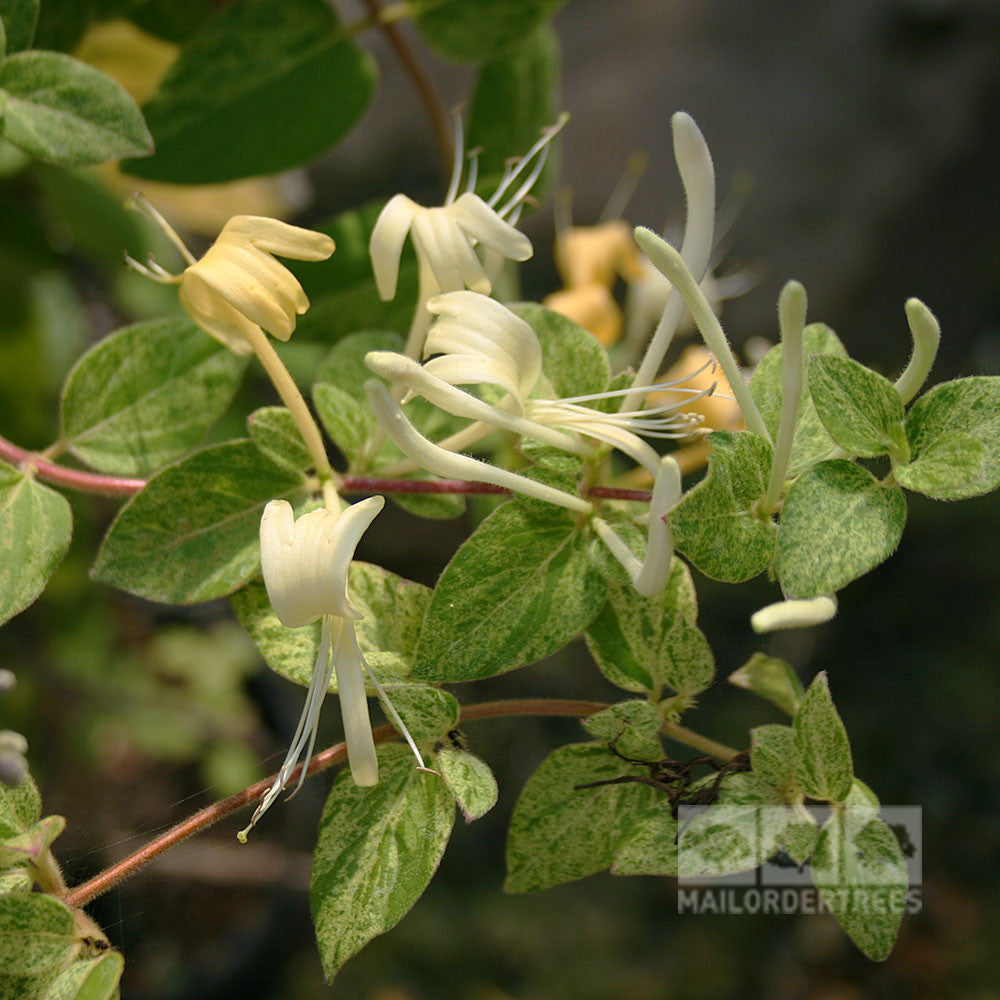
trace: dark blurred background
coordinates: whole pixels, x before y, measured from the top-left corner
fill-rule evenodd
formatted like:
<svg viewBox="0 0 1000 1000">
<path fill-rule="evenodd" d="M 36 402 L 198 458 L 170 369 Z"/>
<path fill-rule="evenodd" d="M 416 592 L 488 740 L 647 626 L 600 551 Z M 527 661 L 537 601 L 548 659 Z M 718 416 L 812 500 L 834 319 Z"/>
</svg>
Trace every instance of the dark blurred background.
<svg viewBox="0 0 1000 1000">
<path fill-rule="evenodd" d="M 824 668 L 853 743 L 856 771 L 886 803 L 923 807 L 923 913 L 906 919 L 894 954 L 880 966 L 863 959 L 829 917 L 678 916 L 673 882 L 602 875 L 527 898 L 502 895 L 505 826 L 522 783 L 552 748 L 585 736 L 574 721 L 497 720 L 469 725 L 470 744 L 497 770 L 502 799 L 491 814 L 467 828 L 460 819 L 439 875 L 403 923 L 348 964 L 332 988 L 322 982 L 307 906 L 309 851 L 329 777 L 312 780 L 297 800 L 272 812 L 247 849 L 232 839 L 242 816 L 179 848 L 95 903 L 91 911 L 127 957 L 124 996 L 154 1000 L 335 997 L 369 1000 L 599 1000 L 756 997 L 1000 998 L 995 962 L 998 926 L 1000 637 L 1000 503 L 995 496 L 942 505 L 909 494 L 909 522 L 897 555 L 842 593 L 839 617 L 826 627 L 760 639 L 749 632 L 748 614 L 777 595 L 763 582 L 730 588 L 698 578 L 702 627 L 714 645 L 720 679 L 688 721 L 727 744 L 746 745 L 748 727 L 779 720 L 776 710 L 723 682 L 757 648 L 788 658 L 806 681 Z M 670 149 L 669 117 L 679 107 L 694 115 L 712 147 L 721 192 L 742 175 L 754 185 L 728 240 L 729 260 L 763 269 L 759 287 L 726 307 L 725 326 L 735 342 L 776 335 L 776 292 L 792 276 L 810 291 L 810 318 L 831 324 L 854 356 L 892 375 L 909 355 L 903 300 L 918 294 L 940 318 L 944 337 L 934 380 L 1000 371 L 1000 5 L 988 0 L 844 0 L 836 4 L 670 0 L 573 0 L 554 21 L 563 49 L 563 104 L 573 115 L 561 145 L 562 179 L 573 188 L 575 219 L 595 222 L 632 149 L 648 151 L 651 165 L 626 214 L 632 223 L 682 222 L 683 200 Z M 82 880 L 215 796 L 249 783 L 275 763 L 298 714 L 302 693 L 262 670 L 224 602 L 184 610 L 156 607 L 88 584 L 85 573 L 114 504 L 72 497 L 78 529 L 69 557 L 42 600 L 0 632 L 0 663 L 16 670 L 22 684 L 4 706 L 6 724 L 26 731 L 47 811 L 66 814 L 69 824 L 57 850 L 71 881 Z M 443 190 L 426 124 L 404 75 L 380 36 L 367 34 L 383 76 L 375 104 L 351 137 L 311 172 L 317 196 L 307 218 L 314 219 L 402 190 L 430 204 Z M 359 555 L 430 584 L 467 530 L 467 523 L 419 521 L 393 507 Z M 455 692 L 462 701 L 541 694 L 615 700 L 579 642 L 546 662 Z M 52 373 L 24 388 L 22 373 L 38 363 L 37 343 L 16 341 L 2 355 L 4 434 L 37 448 L 55 436 Z M 537 253 L 525 270 L 525 294 L 542 295 L 556 286 L 549 209 L 526 222 Z M 466 99 L 471 74 L 426 56 L 450 105 Z M 65 360 L 114 324 L 89 307 L 64 351 Z M 336 712 L 327 711 L 329 739 L 337 738 Z"/>
</svg>

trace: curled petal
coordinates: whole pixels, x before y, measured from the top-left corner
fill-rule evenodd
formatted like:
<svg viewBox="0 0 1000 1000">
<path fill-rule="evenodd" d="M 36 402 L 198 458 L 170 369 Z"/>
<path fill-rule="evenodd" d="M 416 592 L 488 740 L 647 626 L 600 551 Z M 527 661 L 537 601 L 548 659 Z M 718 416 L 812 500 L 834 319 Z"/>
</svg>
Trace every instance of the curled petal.
<svg viewBox="0 0 1000 1000">
<path fill-rule="evenodd" d="M 666 584 L 669 577 L 673 546 L 667 515 L 678 502 L 681 495 L 681 474 L 677 462 L 669 456 L 664 456 L 657 475 L 650 504 L 647 549 L 641 570 L 632 581 L 636 591 L 642 596 L 651 597 L 660 592 Z"/>
<path fill-rule="evenodd" d="M 320 261 L 329 258 L 335 250 L 334 240 L 326 234 L 291 225 L 272 218 L 242 215 L 232 217 L 223 229 L 223 233 L 237 237 L 266 252 L 287 258 L 304 261 Z"/>
<path fill-rule="evenodd" d="M 453 217 L 464 232 L 482 245 L 498 252 L 508 259 L 518 261 L 528 260 L 532 255 L 533 249 L 529 239 L 506 222 L 478 196 L 466 191 L 449 208 Z"/>
<path fill-rule="evenodd" d="M 378 784 L 378 761 L 372 734 L 361 656 L 353 626 L 350 622 L 344 622 L 334 661 L 349 764 L 355 784 L 361 787 L 369 787 Z"/>
<path fill-rule="evenodd" d="M 209 290 L 232 306 L 235 311 L 280 339 L 287 340 L 295 328 L 294 312 L 290 315 L 271 291 L 260 283 L 237 262 L 219 254 L 218 247 L 213 247 L 199 263 L 188 269 L 182 279 L 182 286 L 189 284 L 194 277 L 199 278 Z"/>
<path fill-rule="evenodd" d="M 401 193 L 390 199 L 380 214 L 372 231 L 369 243 L 369 252 L 379 296 L 385 302 L 395 297 L 398 278 L 399 262 L 403 246 L 416 215 L 422 207 Z"/>
<path fill-rule="evenodd" d="M 245 316 L 240 313 L 224 299 L 216 294 L 196 273 L 186 273 L 178 291 L 181 305 L 198 326 L 236 354 L 243 356 L 249 356 L 253 351 L 244 331 L 248 327 L 257 326 Z"/>
</svg>

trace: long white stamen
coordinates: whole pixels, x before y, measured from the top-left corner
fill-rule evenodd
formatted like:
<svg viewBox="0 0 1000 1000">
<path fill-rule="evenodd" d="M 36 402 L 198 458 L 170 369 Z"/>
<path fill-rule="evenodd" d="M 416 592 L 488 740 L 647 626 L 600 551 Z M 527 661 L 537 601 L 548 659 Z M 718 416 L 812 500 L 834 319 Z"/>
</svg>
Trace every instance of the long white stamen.
<svg viewBox="0 0 1000 1000">
<path fill-rule="evenodd" d="M 672 559 L 673 543 L 667 515 L 680 500 L 681 492 L 681 473 L 677 462 L 671 456 L 664 456 L 656 479 L 650 504 L 647 548 L 641 571 L 633 578 L 633 585 L 640 596 L 653 597 L 665 587 L 669 577 Z"/>
<path fill-rule="evenodd" d="M 478 179 L 479 163 L 479 155 L 482 150 L 478 149 L 470 151 L 467 155 L 470 164 L 465 189 L 469 193 L 474 193 Z"/>
<path fill-rule="evenodd" d="M 367 662 L 362 653 L 361 660 L 367 676 L 378 695 L 386 712 L 396 729 L 404 738 L 416 758 L 420 769 L 430 771 L 426 766 L 421 754 L 409 731 L 392 702 L 388 694 Z"/>
<path fill-rule="evenodd" d="M 378 783 L 378 762 L 373 739 L 362 665 L 362 660 L 352 625 L 345 622 L 341 631 L 342 642 L 338 644 L 338 654 L 334 658 L 340 704 L 350 769 L 356 785 L 360 787 L 371 787 Z"/>
<path fill-rule="evenodd" d="M 181 280 L 181 276 L 170 276 L 167 272 L 159 273 L 156 272 L 146 265 L 141 263 L 132 257 L 127 253 L 123 253 L 123 259 L 126 266 L 147 278 L 161 284 L 178 284 Z"/>
<path fill-rule="evenodd" d="M 631 580 L 638 576 L 642 569 L 642 562 L 611 527 L 606 521 L 599 517 L 595 517 L 590 521 L 598 535 L 625 570 Z"/>
<path fill-rule="evenodd" d="M 128 206 L 141 211 L 158 224 L 168 238 L 178 249 L 189 266 L 195 265 L 197 261 L 178 234 L 162 215 L 139 191 L 135 191 Z"/>
<path fill-rule="evenodd" d="M 499 185 L 487 203 L 491 207 L 495 207 L 504 197 L 512 184 L 524 171 L 527 166 L 538 153 L 546 148 L 569 120 L 568 112 L 562 112 L 553 125 L 544 128 L 540 137 L 509 171 L 504 174 Z M 510 211 L 509 201 L 504 211 Z"/>
<path fill-rule="evenodd" d="M 464 138 L 463 125 L 460 111 L 456 108 L 452 114 L 454 126 L 454 148 L 453 167 L 448 189 L 444 201 L 445 206 L 452 204 L 457 196 L 462 176 L 464 161 Z"/>
<path fill-rule="evenodd" d="M 913 353 L 906 367 L 894 386 L 904 405 L 908 404 L 920 389 L 929 374 L 936 356 L 940 340 L 940 327 L 936 318 L 930 310 L 917 298 L 909 298 L 905 305 L 906 316 L 913 341 Z"/>
<path fill-rule="evenodd" d="M 615 187 L 612 191 L 604 208 L 598 220 L 599 224 L 621 218 L 637 187 L 648 166 L 649 156 L 643 151 L 635 151 L 630 155 L 625 168 Z"/>
</svg>

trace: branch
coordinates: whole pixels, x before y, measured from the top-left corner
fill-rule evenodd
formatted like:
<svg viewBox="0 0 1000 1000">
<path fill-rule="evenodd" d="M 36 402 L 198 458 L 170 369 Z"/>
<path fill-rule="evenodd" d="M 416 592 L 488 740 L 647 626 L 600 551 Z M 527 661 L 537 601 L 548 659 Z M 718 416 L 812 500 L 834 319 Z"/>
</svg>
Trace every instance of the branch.
<svg viewBox="0 0 1000 1000">
<path fill-rule="evenodd" d="M 145 487 L 145 480 L 96 474 L 64 467 L 25 450 L 0 437 L 0 458 L 20 468 L 33 467 L 39 478 L 53 484 L 84 492 L 115 496 L 130 496 Z"/>
<path fill-rule="evenodd" d="M 426 69 L 420 61 L 414 48 L 396 23 L 383 17 L 380 0 L 364 0 L 365 5 L 370 12 L 379 29 L 383 32 L 411 80 L 423 104 L 431 126 L 440 159 L 446 175 L 450 171 L 454 152 L 448 117 L 443 101 Z"/>
</svg>

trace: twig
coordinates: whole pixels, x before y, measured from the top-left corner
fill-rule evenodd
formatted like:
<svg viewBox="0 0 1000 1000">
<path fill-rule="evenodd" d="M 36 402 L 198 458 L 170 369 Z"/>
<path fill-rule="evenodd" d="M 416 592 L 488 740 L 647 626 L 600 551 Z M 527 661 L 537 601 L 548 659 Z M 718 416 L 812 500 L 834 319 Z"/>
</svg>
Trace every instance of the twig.
<svg viewBox="0 0 1000 1000">
<path fill-rule="evenodd" d="M 50 483 L 85 492 L 114 496 L 129 496 L 141 490 L 145 484 L 144 480 L 103 475 L 72 469 L 49 461 L 16 446 L 0 437 L 0 458 L 20 467 L 30 466 L 37 473 L 38 477 Z"/>
</svg>

